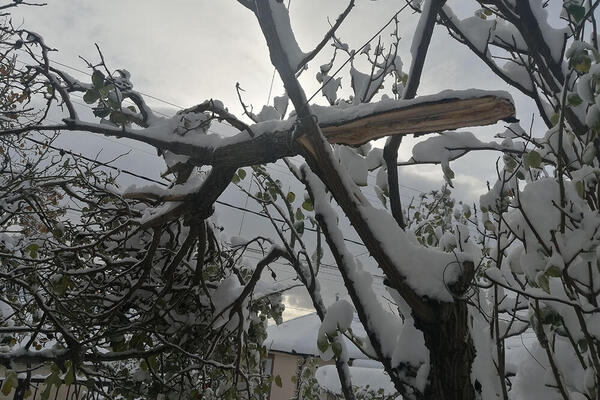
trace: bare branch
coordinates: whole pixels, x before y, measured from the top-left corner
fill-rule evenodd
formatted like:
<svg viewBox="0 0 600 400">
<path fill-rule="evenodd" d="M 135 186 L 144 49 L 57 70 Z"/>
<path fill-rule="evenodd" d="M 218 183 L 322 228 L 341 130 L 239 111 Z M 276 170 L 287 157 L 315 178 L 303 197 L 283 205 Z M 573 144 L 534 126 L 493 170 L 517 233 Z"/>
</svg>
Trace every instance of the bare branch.
<svg viewBox="0 0 600 400">
<path fill-rule="evenodd" d="M 305 56 L 296 67 L 296 72 L 297 72 L 304 68 L 305 65 L 312 60 L 335 35 L 336 32 L 346 18 L 349 14 L 352 9 L 355 5 L 355 0 L 350 0 L 349 4 L 343 12 L 339 15 L 334 24 L 326 34 L 319 44 L 309 53 L 305 55 Z"/>
</svg>

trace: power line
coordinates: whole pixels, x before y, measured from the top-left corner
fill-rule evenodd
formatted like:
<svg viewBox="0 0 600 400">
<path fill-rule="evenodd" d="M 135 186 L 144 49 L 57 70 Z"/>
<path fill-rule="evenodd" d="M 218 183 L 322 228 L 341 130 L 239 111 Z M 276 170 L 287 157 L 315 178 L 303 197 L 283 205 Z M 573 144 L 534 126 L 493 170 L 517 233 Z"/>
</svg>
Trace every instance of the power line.
<svg viewBox="0 0 600 400">
<path fill-rule="evenodd" d="M 172 116 L 162 112 L 156 110 L 152 110 L 153 113 L 158 114 L 166 118 L 172 118 Z M 73 101 L 73 102 L 91 109 L 93 110 L 95 108 L 91 106 L 90 105 L 79 102 Z M 83 96 L 73 92 L 69 95 L 82 99 L 83 99 Z M 123 100 L 125 101 L 132 105 L 136 104 L 130 99 L 127 98 Z"/>
<path fill-rule="evenodd" d="M 404 6 L 399 9 L 390 19 L 387 23 L 382 26 L 377 32 L 356 51 L 352 54 L 349 57 L 334 73 L 334 74 L 327 79 L 320 87 L 317 91 L 314 92 L 311 96 L 306 102 L 304 106 L 308 105 L 308 104 L 323 88 L 327 86 L 331 80 L 335 78 L 337 74 L 341 71 L 343 67 L 347 65 L 350 61 L 354 59 L 357 54 L 360 54 L 363 49 L 371 42 L 388 26 L 396 19 L 399 14 L 407 8 L 410 4 L 408 1 Z"/>
<path fill-rule="evenodd" d="M 370 40 L 364 44 L 355 54 L 358 53 L 390 24 L 399 13 L 403 11 L 406 7 L 406 5 L 399 10 L 393 16 L 376 34 L 372 36 Z M 182 110 L 185 108 L 184 107 L 143 92 L 137 92 L 147 97 Z M 55 60 L 48 60 L 53 63 L 64 67 L 91 77 L 91 73 Z M 105 138 L 102 138 L 109 141 L 123 145 L 132 149 L 138 150 L 150 155 L 154 155 L 146 151 L 127 144 Z M 416 188 L 407 185 L 399 184 L 400 187 L 415 191 L 421 194 L 426 194 L 426 192 Z M 290 176 L 294 177 L 289 171 L 285 171 L 275 168 L 276 164 L 269 166 L 280 173 Z M 76 104 L 93 110 L 93 107 L 87 104 L 76 101 L 72 101 Z M 153 112 L 170 119 L 172 116 L 153 109 Z M 368 193 L 363 193 L 373 200 L 377 199 L 377 197 Z M 71 93 L 72 96 L 83 99 L 83 96 L 75 93 Z M 342 66 L 342 67 L 355 57 L 353 54 Z M 318 89 L 311 97 L 308 101 L 309 101 L 322 89 Z M 336 75 L 342 69 L 340 67 L 331 78 L 335 77 Z M 273 79 L 271 82 L 271 88 L 269 91 L 269 99 L 273 83 Z M 411 199 L 409 196 L 403 195 L 399 195 L 407 199 Z M 15 60 L 20 63 L 27 64 L 22 60 Z M 134 104 L 130 99 L 125 99 L 133 104 Z M 326 85 L 326 81 L 322 86 Z M 288 3 L 288 10 L 289 8 L 289 2 Z"/>
<path fill-rule="evenodd" d="M 111 165 L 84 156 L 80 154 L 78 155 L 68 150 L 43 143 L 30 138 L 27 139 L 39 144 L 47 146 L 55 150 L 67 153 L 74 157 L 78 157 L 85 160 L 117 171 L 131 176 L 158 184 L 162 186 L 169 186 L 165 183 L 124 169 L 115 167 Z M 333 75 L 307 100 L 307 104 L 324 86 L 340 72 L 342 68 L 383 31 L 386 27 L 390 25 L 394 20 L 408 5 L 408 3 L 395 13 L 386 24 L 383 25 L 379 30 L 339 67 Z M 217 200 L 216 203 L 251 213 L 264 218 L 270 218 L 263 214 L 250 210 L 245 207 L 240 207 Z M 55 60 L 49 60 L 53 63 L 64 67 L 88 76 L 92 75 L 88 72 Z M 181 106 L 143 92 L 138 92 L 147 97 L 180 109 L 184 108 Z M 150 153 L 138 148 L 117 141 L 109 140 L 110 141 L 149 154 Z M 353 240 L 344 238 L 345 241 L 364 246 L 364 244 Z M 423 194 L 420 190 L 404 185 L 398 185 Z M 269 99 L 271 92 L 274 78 L 273 74 L 269 91 Z M 374 201 L 376 197 L 368 193 L 363 193 Z M 93 109 L 89 105 L 78 102 L 74 103 Z M 293 175 L 287 171 L 277 171 L 291 176 Z M 315 233 L 316 229 L 304 228 Z M 171 117 L 159 112 L 155 112 L 166 117 Z M 275 221 L 284 222 L 280 220 L 274 218 Z M 290 1 L 288 1 L 288 8 L 289 10 Z M 23 63 L 23 61 L 17 60 L 18 62 Z M 81 98 L 81 96 L 74 96 Z"/>
<path fill-rule="evenodd" d="M 338 266 L 322 262 L 319 265 L 327 269 L 333 270 L 340 274 Z M 255 248 L 249 247 L 245 248 L 252 253 L 259 254 L 263 254 L 261 250 Z M 385 278 L 383 275 L 379 275 L 371 273 L 372 276 L 380 279 L 384 279 Z"/>
<path fill-rule="evenodd" d="M 159 98 L 149 94 L 141 92 L 137 92 L 147 97 L 171 106 L 175 107 L 179 109 L 184 109 L 184 107 L 165 100 Z M 92 76 L 93 75 L 88 72 L 68 65 L 57 61 L 55 60 L 50 59 L 49 61 L 53 63 L 64 67 L 70 69 L 88 76 Z"/>
<path fill-rule="evenodd" d="M 85 160 L 93 163 L 116 171 L 122 173 L 141 179 L 155 183 L 163 186 L 167 186 L 167 184 L 163 182 L 120 168 L 114 166 L 82 155 L 74 153 L 70 150 L 48 144 L 29 137 L 24 137 L 25 139 L 30 141 L 39 145 L 45 146 L 59 152 L 68 154 L 73 157 Z"/>
<path fill-rule="evenodd" d="M 61 153 L 68 154 L 73 157 L 82 159 L 100 166 L 114 170 L 118 172 L 160 185 L 164 187 L 168 187 L 167 183 L 121 168 L 84 156 L 63 148 L 51 145 L 29 137 L 25 137 L 25 139 L 30 141 L 39 145 L 45 146 Z M 268 216 L 255 211 L 218 200 L 215 202 L 224 206 L 253 214 L 267 219 L 271 219 L 277 222 L 284 223 L 286 221 L 276 218 L 271 218 Z M 362 243 L 351 239 L 343 238 L 347 242 L 363 246 L 366 246 Z M 318 231 L 312 228 L 306 227 L 305 230 L 316 232 Z"/>
</svg>

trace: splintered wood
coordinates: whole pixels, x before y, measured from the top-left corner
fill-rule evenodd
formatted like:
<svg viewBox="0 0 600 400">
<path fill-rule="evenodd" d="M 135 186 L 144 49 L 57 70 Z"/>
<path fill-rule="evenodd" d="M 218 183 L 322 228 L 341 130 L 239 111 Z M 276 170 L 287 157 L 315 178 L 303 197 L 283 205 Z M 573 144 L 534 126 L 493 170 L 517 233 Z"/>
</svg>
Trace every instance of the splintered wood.
<svg viewBox="0 0 600 400">
<path fill-rule="evenodd" d="M 321 124 L 321 130 L 329 143 L 358 146 L 372 140 L 388 136 L 406 134 L 420 134 L 444 131 L 473 126 L 481 126 L 493 124 L 500 120 L 515 121 L 515 108 L 511 101 L 505 98 L 494 96 L 484 96 L 479 98 L 463 99 L 448 99 L 412 105 L 408 107 L 375 114 L 338 124 Z"/>
</svg>

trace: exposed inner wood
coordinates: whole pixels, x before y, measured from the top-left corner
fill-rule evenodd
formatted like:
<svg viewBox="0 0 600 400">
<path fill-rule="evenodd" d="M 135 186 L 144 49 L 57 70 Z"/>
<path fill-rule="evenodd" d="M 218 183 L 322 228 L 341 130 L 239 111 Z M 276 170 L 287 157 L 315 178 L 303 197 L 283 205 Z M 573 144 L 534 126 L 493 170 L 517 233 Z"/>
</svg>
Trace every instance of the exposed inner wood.
<svg viewBox="0 0 600 400">
<path fill-rule="evenodd" d="M 442 101 L 418 104 L 413 106 L 371 115 L 358 119 L 337 124 L 322 124 L 321 128 L 326 139 L 331 143 L 358 146 L 372 140 L 388 136 L 402 134 L 414 134 L 438 132 L 472 126 L 481 126 L 493 124 L 501 120 L 514 120 L 515 110 L 514 105 L 507 99 L 494 96 L 485 96 L 480 98 L 462 99 L 449 99 Z"/>
</svg>

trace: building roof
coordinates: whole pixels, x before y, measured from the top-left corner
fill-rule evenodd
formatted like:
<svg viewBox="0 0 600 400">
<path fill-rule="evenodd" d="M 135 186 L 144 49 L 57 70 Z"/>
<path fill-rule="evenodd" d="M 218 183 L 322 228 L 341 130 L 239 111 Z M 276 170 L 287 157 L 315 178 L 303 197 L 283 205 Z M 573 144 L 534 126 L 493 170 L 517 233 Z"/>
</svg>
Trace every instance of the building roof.
<svg viewBox="0 0 600 400">
<path fill-rule="evenodd" d="M 383 394 L 388 396 L 397 393 L 397 391 L 389 376 L 382 368 L 373 368 L 359 367 L 351 366 L 349 369 L 353 386 L 357 386 L 364 390 L 378 391 L 383 389 Z M 342 391 L 338 373 L 335 366 L 331 365 L 326 365 L 318 368 L 315 374 L 317 381 L 322 388 L 331 393 L 341 395 Z"/>
<path fill-rule="evenodd" d="M 320 353 L 317 346 L 317 337 L 321 322 L 316 313 L 312 313 L 289 320 L 279 325 L 274 325 L 267 328 L 268 337 L 264 343 L 269 351 L 279 352 L 293 354 L 315 356 L 319 356 Z M 355 345 L 343 336 L 348 352 L 350 359 L 369 359 Z M 351 329 L 356 336 L 365 337 L 366 335 L 364 328 L 356 316 L 351 325 Z"/>
</svg>

